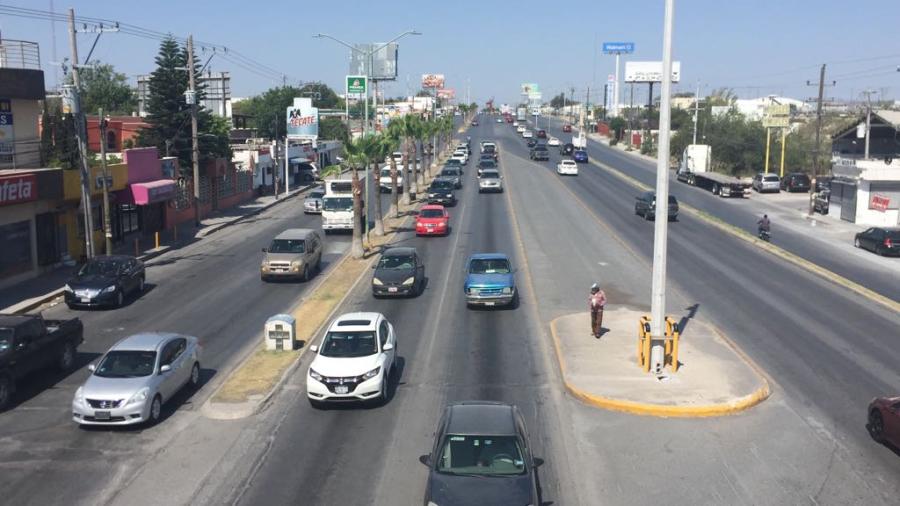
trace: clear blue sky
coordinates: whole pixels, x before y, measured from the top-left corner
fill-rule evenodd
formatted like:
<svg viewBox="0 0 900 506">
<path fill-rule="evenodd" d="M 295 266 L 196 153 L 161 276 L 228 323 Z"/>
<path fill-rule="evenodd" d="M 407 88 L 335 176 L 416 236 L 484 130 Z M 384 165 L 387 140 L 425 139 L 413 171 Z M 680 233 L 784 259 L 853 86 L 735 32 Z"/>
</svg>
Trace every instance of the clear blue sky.
<svg viewBox="0 0 900 506">
<path fill-rule="evenodd" d="M 388 87 L 389 95 L 401 95 L 417 89 L 421 73 L 444 73 L 450 86 L 462 97 L 469 78 L 473 100 L 480 102 L 494 96 L 497 103 L 516 101 L 520 82 L 539 82 L 546 98 L 571 86 L 583 100 L 586 87 L 600 88 L 614 68 L 614 58 L 599 53 L 601 41 L 634 41 L 637 49 L 631 60 L 653 60 L 661 57 L 663 0 L 535 2 L 479 1 L 434 2 L 426 1 L 337 2 L 285 1 L 170 1 L 56 0 L 54 9 L 61 13 L 74 6 L 77 15 L 110 19 L 180 36 L 193 32 L 195 39 L 226 46 L 289 75 L 292 80 L 320 80 L 338 89 L 348 68 L 348 50 L 331 41 L 311 38 L 318 31 L 352 42 L 384 41 L 409 28 L 424 34 L 400 41 L 399 80 Z M 896 41 L 900 18 L 900 0 L 869 0 L 857 3 L 833 0 L 676 0 L 674 55 L 682 64 L 682 82 L 676 89 L 692 91 L 698 80 L 705 89 L 728 86 L 744 98 L 776 93 L 803 99 L 816 94 L 805 82 L 818 79 L 818 64 L 829 63 L 827 79 L 839 81 L 825 95 L 838 98 L 857 98 L 863 88 L 879 90 L 888 98 L 900 98 L 900 44 Z M 152 71 L 158 42 L 130 35 L 109 33 L 102 36 L 93 56 L 132 77 Z M 51 22 L 0 15 L 2 37 L 38 41 L 49 87 L 55 80 Z M 210 65 L 213 71 L 231 71 L 234 96 L 254 95 L 281 81 L 258 75 L 216 57 Z M 65 23 L 56 22 L 56 61 L 69 52 Z M 50 0 L 0 0 L 1 4 L 49 11 Z M 93 36 L 78 35 L 82 59 L 93 42 Z"/>
</svg>

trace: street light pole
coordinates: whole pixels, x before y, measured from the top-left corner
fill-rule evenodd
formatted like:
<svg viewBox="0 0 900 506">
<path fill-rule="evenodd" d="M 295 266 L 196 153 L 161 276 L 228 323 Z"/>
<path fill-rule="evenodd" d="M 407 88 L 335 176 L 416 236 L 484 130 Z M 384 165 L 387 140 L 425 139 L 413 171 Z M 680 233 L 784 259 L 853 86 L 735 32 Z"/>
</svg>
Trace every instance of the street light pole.
<svg viewBox="0 0 900 506">
<path fill-rule="evenodd" d="M 664 336 L 666 309 L 666 259 L 667 249 L 669 157 L 670 103 L 672 65 L 672 37 L 674 10 L 674 0 L 666 0 L 663 42 L 663 61 L 661 89 L 660 118 L 657 164 L 656 199 L 651 303 L 651 328 L 652 344 L 650 358 L 652 372 L 657 373 L 661 372 L 664 360 L 663 338 Z"/>
<path fill-rule="evenodd" d="M 193 201 L 195 224 L 196 227 L 200 228 L 200 190 L 199 167 L 198 127 L 197 110 L 197 101 L 195 85 L 195 78 L 193 44 L 192 35 L 189 35 L 187 41 L 188 60 L 186 63 L 189 76 L 190 104 L 191 112 L 192 150 L 191 154 L 193 174 Z"/>
</svg>

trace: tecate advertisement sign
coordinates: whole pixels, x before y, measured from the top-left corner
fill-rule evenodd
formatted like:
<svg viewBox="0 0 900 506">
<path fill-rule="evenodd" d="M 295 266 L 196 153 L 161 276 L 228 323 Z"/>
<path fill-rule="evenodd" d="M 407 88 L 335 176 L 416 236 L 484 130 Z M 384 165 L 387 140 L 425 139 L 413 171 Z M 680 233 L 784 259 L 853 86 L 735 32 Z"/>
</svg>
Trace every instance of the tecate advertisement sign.
<svg viewBox="0 0 900 506">
<path fill-rule="evenodd" d="M 316 139 L 318 136 L 318 109 L 314 107 L 287 107 L 287 137 L 294 139 Z"/>
<path fill-rule="evenodd" d="M 436 88 L 440 89 L 444 87 L 445 81 L 445 76 L 442 74 L 422 74 L 421 84 L 423 88 Z"/>
<path fill-rule="evenodd" d="M 632 83 L 654 83 L 662 81 L 662 61 L 641 62 L 635 61 L 630 61 L 625 63 L 625 82 Z M 680 62 L 676 61 L 672 63 L 672 69 L 671 82 L 676 83 L 680 81 Z"/>
<path fill-rule="evenodd" d="M 0 206 L 16 204 L 36 200 L 37 198 L 37 182 L 35 174 L 24 174 L 14 176 L 0 177 Z"/>
<path fill-rule="evenodd" d="M 629 54 L 634 52 L 635 47 L 635 43 L 631 42 L 602 42 L 602 50 L 604 53 L 613 54 L 617 53 L 620 54 Z"/>
</svg>

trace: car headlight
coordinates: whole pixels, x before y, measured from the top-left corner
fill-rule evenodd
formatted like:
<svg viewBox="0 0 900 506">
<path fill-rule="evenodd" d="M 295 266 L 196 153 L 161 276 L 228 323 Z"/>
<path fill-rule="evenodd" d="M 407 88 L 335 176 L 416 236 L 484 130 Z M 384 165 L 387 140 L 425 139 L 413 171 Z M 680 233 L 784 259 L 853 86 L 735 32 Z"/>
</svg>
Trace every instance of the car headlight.
<svg viewBox="0 0 900 506">
<path fill-rule="evenodd" d="M 439 227 L 445 227 L 446 225 L 446 223 L 444 222 L 440 222 L 436 225 Z"/>
<path fill-rule="evenodd" d="M 374 285 L 379 286 L 383 285 L 383 282 L 378 278 L 373 278 L 372 282 L 373 284 Z"/>
<path fill-rule="evenodd" d="M 125 404 L 128 405 L 139 403 L 146 401 L 149 395 L 149 387 L 145 387 L 140 390 L 131 397 Z"/>
<path fill-rule="evenodd" d="M 438 506 L 438 504 L 432 501 L 429 501 L 427 506 Z"/>
<path fill-rule="evenodd" d="M 309 370 L 309 376 L 314 379 L 320 382 L 324 381 L 324 377 L 320 374 L 311 368 Z"/>
<path fill-rule="evenodd" d="M 264 271 L 268 271 L 269 269 L 269 267 L 267 263 L 262 263 L 261 266 L 261 270 Z"/>
<path fill-rule="evenodd" d="M 370 379 L 377 376 L 380 372 L 381 371 L 381 367 L 379 366 L 367 372 L 363 375 L 364 380 L 365 379 Z"/>
<path fill-rule="evenodd" d="M 406 286 L 411 285 L 413 284 L 415 280 L 414 277 L 410 277 L 403 281 L 402 285 Z"/>
<path fill-rule="evenodd" d="M 508 294 L 512 293 L 512 288 L 510 287 L 504 287 L 502 291 L 503 294 Z"/>
<path fill-rule="evenodd" d="M 479 290 L 476 288 L 469 287 L 467 290 L 469 294 L 476 295 L 479 293 Z"/>
<path fill-rule="evenodd" d="M 74 290 L 69 286 L 71 285 L 65 284 L 64 287 L 64 291 L 69 292 L 73 292 Z"/>
<path fill-rule="evenodd" d="M 84 403 L 84 399 L 83 386 L 80 386 L 76 391 L 74 397 L 75 402 L 78 403 Z"/>
<path fill-rule="evenodd" d="M 431 198 L 435 198 L 437 195 L 434 193 L 430 193 L 427 195 Z"/>
<path fill-rule="evenodd" d="M 302 265 L 302 261 L 292 261 L 291 264 L 292 270 L 296 271 L 300 271 L 299 270 Z"/>
<path fill-rule="evenodd" d="M 117 287 L 114 285 L 108 287 L 103 290 L 104 293 L 111 293 L 115 291 L 116 291 Z"/>
</svg>

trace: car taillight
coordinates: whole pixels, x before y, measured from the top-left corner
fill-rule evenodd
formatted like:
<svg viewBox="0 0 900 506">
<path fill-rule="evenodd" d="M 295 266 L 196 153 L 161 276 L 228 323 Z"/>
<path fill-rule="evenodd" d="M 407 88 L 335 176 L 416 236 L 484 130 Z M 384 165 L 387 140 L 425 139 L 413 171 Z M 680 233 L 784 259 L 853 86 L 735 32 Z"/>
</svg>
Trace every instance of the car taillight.
<svg viewBox="0 0 900 506">
<path fill-rule="evenodd" d="M 883 243 L 885 247 L 890 248 L 892 248 L 892 242 L 891 238 L 885 238 L 884 243 Z"/>
</svg>

